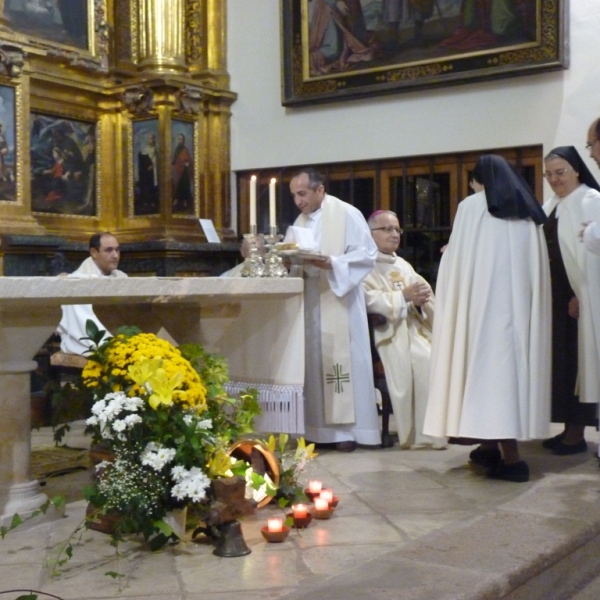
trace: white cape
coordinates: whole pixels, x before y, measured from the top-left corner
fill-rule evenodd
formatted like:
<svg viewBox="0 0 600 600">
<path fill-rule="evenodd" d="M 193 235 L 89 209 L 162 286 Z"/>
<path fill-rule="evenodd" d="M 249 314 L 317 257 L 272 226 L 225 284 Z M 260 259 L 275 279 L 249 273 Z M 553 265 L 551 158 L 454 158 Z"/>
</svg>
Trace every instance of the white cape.
<svg viewBox="0 0 600 600">
<path fill-rule="evenodd" d="M 551 306 L 549 265 L 546 245 L 542 229 L 530 220 L 498 219 L 489 215 L 484 191 L 465 198 L 459 205 L 450 241 L 441 261 L 436 291 L 436 311 L 433 335 L 429 397 L 423 433 L 434 436 L 470 437 L 484 439 L 517 439 L 542 438 L 548 435 L 550 416 Z"/>
</svg>

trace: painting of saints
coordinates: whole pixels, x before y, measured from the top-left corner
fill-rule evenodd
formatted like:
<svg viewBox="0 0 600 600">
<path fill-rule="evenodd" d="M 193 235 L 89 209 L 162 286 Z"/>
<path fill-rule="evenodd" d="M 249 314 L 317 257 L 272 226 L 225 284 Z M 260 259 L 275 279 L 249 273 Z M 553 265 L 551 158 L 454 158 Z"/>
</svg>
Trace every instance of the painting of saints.
<svg viewBox="0 0 600 600">
<path fill-rule="evenodd" d="M 88 34 L 88 0 L 4 0 L 4 16 L 10 28 L 32 36 L 87 50 L 89 45 Z"/>
<path fill-rule="evenodd" d="M 137 122 L 133 124 L 135 178 L 134 193 L 134 215 L 160 214 L 159 186 L 159 151 L 157 143 L 158 137 L 158 120 L 153 120 Z"/>
<path fill-rule="evenodd" d="M 172 210 L 173 214 L 194 214 L 194 180 L 193 175 L 194 169 L 193 148 L 193 144 L 188 146 L 187 139 L 193 140 L 193 124 L 183 122 L 173 121 L 173 140 L 174 146 L 172 160 L 172 181 L 173 199 Z"/>
<path fill-rule="evenodd" d="M 0 86 L 0 201 L 5 200 L 12 201 L 16 200 L 15 193 L 15 114 L 15 93 L 14 88 L 7 86 Z"/>
</svg>

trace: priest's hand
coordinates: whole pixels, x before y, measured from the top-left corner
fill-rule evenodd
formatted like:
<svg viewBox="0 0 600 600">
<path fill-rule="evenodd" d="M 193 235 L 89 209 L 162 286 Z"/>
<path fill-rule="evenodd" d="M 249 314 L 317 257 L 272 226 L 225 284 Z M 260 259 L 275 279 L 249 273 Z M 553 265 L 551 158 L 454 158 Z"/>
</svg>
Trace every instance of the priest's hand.
<svg viewBox="0 0 600 600">
<path fill-rule="evenodd" d="M 579 318 L 579 302 L 576 296 L 573 296 L 569 302 L 568 305 L 568 313 L 572 318 L 577 319 Z"/>
<path fill-rule="evenodd" d="M 402 290 L 405 300 L 412 303 L 417 306 L 422 306 L 428 301 L 431 295 L 431 290 L 428 284 L 422 281 L 418 281 L 406 287 Z"/>
</svg>

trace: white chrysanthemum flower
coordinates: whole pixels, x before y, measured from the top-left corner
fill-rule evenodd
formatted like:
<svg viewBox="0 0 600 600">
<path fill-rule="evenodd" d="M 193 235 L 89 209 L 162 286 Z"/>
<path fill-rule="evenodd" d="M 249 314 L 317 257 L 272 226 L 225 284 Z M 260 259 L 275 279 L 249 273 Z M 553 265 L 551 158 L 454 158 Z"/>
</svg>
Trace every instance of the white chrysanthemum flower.
<svg viewBox="0 0 600 600">
<path fill-rule="evenodd" d="M 172 468 L 171 473 L 172 478 L 175 482 L 179 482 L 186 476 L 188 472 L 184 467 L 180 465 L 177 465 Z"/>
<path fill-rule="evenodd" d="M 197 424 L 197 429 L 211 429 L 212 427 L 212 419 L 202 419 L 204 420 L 200 420 Z"/>
<path fill-rule="evenodd" d="M 98 423 L 99 422 L 97 417 L 95 416 L 91 416 L 86 420 L 86 424 L 89 425 L 97 425 Z"/>
<path fill-rule="evenodd" d="M 139 415 L 135 414 L 130 414 L 132 415 L 127 415 L 123 420 L 126 424 L 128 428 L 134 427 L 133 426 L 137 423 L 141 423 L 143 418 Z"/>
<path fill-rule="evenodd" d="M 115 432 L 119 433 L 124 431 L 127 427 L 127 426 L 124 420 L 116 420 L 112 423 L 112 427 Z"/>
</svg>

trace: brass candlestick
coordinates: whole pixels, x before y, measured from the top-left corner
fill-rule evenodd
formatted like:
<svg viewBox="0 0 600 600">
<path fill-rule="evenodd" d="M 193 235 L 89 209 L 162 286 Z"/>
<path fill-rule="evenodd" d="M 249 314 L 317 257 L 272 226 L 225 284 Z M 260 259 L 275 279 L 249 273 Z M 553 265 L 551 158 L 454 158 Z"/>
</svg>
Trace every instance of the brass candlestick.
<svg viewBox="0 0 600 600">
<path fill-rule="evenodd" d="M 251 233 L 244 234 L 244 240 L 248 243 L 249 251 L 248 255 L 245 260 L 241 273 L 241 277 L 260 277 L 265 276 L 265 265 L 257 246 L 257 241 L 258 237 L 256 231 L 256 225 L 253 224 Z"/>
<path fill-rule="evenodd" d="M 277 226 L 271 226 L 269 235 L 265 236 L 266 244 L 268 251 L 265 260 L 265 276 L 272 277 L 278 277 L 283 278 L 288 276 L 288 272 L 284 265 L 281 257 L 275 245 L 278 242 L 284 237 L 282 235 L 277 233 Z"/>
</svg>

